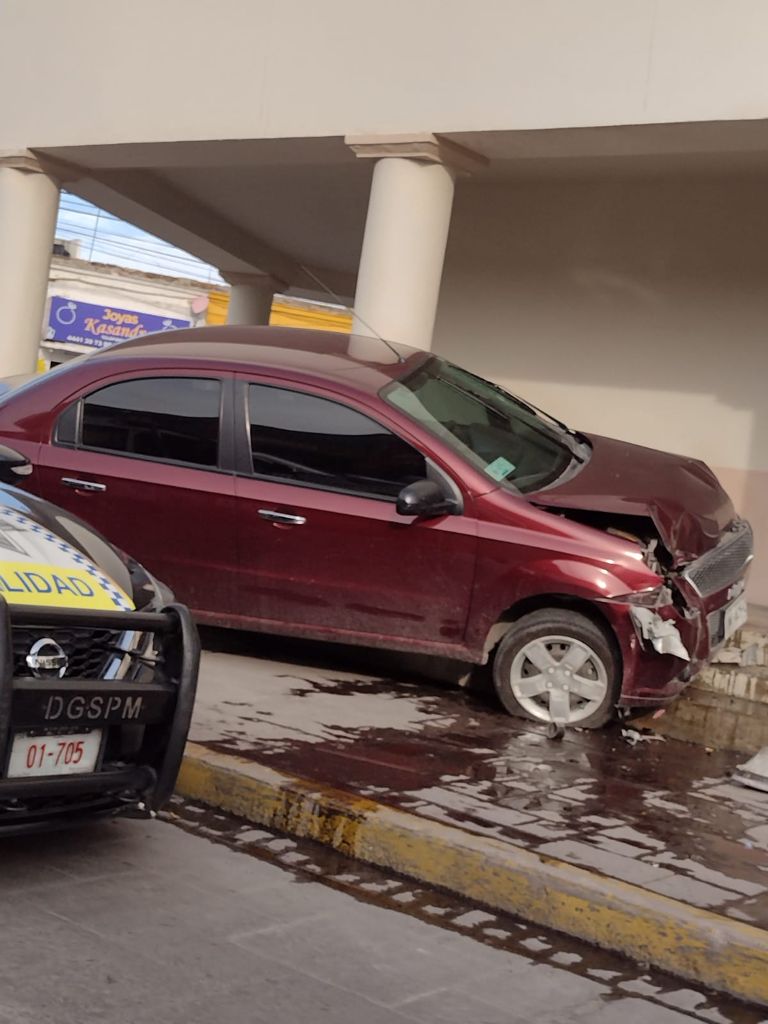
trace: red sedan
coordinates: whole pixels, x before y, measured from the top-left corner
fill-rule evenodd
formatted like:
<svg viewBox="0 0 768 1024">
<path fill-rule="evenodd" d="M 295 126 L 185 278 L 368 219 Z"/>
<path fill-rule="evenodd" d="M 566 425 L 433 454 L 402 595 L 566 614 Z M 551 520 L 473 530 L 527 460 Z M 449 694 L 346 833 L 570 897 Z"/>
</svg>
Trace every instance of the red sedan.
<svg viewBox="0 0 768 1024">
<path fill-rule="evenodd" d="M 752 535 L 709 469 L 697 461 L 575 431 L 498 387 L 430 353 L 341 335 L 263 327 L 189 329 L 136 339 L 71 362 L 8 392 L 0 400 L 0 438 L 35 467 L 18 483 L 90 522 L 168 583 L 202 622 L 439 655 L 479 663 L 494 655 L 495 686 L 507 710 L 543 721 L 595 727 L 610 719 L 616 707 L 666 703 L 745 619 L 744 579 L 752 554 Z"/>
</svg>

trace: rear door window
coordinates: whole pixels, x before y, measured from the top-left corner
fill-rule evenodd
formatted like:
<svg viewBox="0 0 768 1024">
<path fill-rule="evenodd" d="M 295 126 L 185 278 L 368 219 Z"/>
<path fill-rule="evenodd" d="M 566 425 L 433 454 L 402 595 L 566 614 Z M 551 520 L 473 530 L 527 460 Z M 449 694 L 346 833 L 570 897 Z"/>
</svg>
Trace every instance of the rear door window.
<svg viewBox="0 0 768 1024">
<path fill-rule="evenodd" d="M 63 413 L 57 424 L 56 438 L 58 442 L 88 449 L 156 460 L 206 467 L 218 466 L 222 384 L 220 380 L 189 377 L 131 379 L 107 386 L 82 399 Z"/>
<path fill-rule="evenodd" d="M 410 445 L 374 420 L 341 403 L 302 392 L 253 383 L 249 386 L 248 401 L 250 442 L 253 474 L 303 485 L 366 496 L 395 499 L 404 486 L 427 476 L 426 459 Z"/>
</svg>

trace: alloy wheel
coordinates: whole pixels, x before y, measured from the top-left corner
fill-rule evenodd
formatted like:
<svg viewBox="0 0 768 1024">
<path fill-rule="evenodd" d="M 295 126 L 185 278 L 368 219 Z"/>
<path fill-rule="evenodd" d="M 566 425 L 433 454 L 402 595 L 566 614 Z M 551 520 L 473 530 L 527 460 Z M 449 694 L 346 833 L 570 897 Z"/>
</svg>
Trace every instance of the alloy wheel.
<svg viewBox="0 0 768 1024">
<path fill-rule="evenodd" d="M 516 699 L 524 710 L 537 720 L 575 725 L 588 718 L 603 705 L 609 690 L 608 672 L 600 656 L 587 644 L 572 637 L 552 635 L 539 637 L 526 643 L 514 657 L 510 670 L 510 686 Z"/>
</svg>

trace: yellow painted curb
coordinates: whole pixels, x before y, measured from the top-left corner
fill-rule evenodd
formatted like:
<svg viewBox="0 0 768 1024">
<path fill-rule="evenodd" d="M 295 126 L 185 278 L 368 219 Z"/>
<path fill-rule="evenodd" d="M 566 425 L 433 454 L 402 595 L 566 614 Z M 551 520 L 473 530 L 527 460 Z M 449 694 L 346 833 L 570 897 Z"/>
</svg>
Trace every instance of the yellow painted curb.
<svg viewBox="0 0 768 1024">
<path fill-rule="evenodd" d="M 347 793 L 288 776 L 247 759 L 213 752 L 191 742 L 187 747 L 177 785 L 177 793 L 281 831 L 322 842 L 347 855 L 481 902 L 491 908 L 511 913 L 755 1003 L 768 1005 L 768 932 L 683 903 L 627 883 L 484 836 L 432 821 Z"/>
</svg>

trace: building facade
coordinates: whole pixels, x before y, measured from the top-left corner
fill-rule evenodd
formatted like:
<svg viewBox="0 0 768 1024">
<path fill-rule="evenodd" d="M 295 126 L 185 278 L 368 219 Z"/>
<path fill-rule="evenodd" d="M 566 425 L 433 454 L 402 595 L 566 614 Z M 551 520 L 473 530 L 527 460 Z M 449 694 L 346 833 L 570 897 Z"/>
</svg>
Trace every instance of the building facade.
<svg viewBox="0 0 768 1024">
<path fill-rule="evenodd" d="M 763 211 L 768 172 L 768 6 L 755 0 L 483 0 L 474 6 L 455 0 L 393 0 L 385 6 L 337 0 L 277 6 L 262 0 L 221 0 L 214 34 L 204 0 L 137 0 L 121 9 L 87 0 L 49 7 L 42 24 L 33 4 L 10 0 L 0 13 L 0 89 L 14 101 L 0 105 L 0 371 L 21 372 L 29 366 L 43 309 L 58 189 L 65 188 L 216 265 L 232 287 L 230 322 L 266 322 L 274 292 L 355 304 L 355 330 L 433 348 L 522 393 L 575 426 L 706 459 L 757 529 L 757 554 L 750 594 L 753 603 L 768 606 L 768 413 L 763 392 L 768 373 L 767 221 Z M 62 53 L 83 53 L 58 75 L 39 76 L 39 67 L 59 67 Z M 148 49 L 161 58 L 135 63 Z"/>
<path fill-rule="evenodd" d="M 48 289 L 38 360 L 41 370 L 128 338 L 159 331 L 226 323 L 230 300 L 230 290 L 215 289 L 203 282 L 75 258 L 55 251 L 51 261 Z M 268 321 L 276 325 L 349 332 L 352 315 L 344 309 L 305 299 L 276 295 L 272 302 Z M 56 249 L 65 250 L 64 244 Z"/>
</svg>

